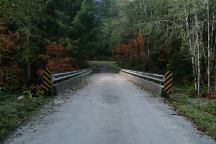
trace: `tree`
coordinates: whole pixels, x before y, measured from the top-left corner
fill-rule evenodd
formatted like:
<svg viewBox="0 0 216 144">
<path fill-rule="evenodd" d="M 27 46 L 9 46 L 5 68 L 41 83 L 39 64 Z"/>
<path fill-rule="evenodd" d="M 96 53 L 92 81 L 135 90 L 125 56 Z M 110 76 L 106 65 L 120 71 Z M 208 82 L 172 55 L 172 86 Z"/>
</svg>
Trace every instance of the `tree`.
<svg viewBox="0 0 216 144">
<path fill-rule="evenodd" d="M 214 77 L 215 73 L 215 13 L 215 5 L 214 1 L 210 0 L 199 0 L 201 1 L 189 0 L 190 1 L 182 0 L 177 1 L 175 0 L 163 0 L 159 1 L 155 0 L 135 0 L 131 1 L 127 1 L 123 4 L 122 4 L 125 9 L 121 9 L 121 13 L 124 13 L 127 19 L 125 26 L 125 31 L 129 34 L 133 35 L 137 33 L 143 32 L 145 36 L 146 42 L 143 48 L 147 50 L 150 61 L 154 61 L 152 68 L 159 67 L 156 65 L 157 61 L 160 63 L 160 59 L 157 59 L 156 56 L 159 57 L 161 50 L 164 51 L 166 50 L 169 54 L 167 63 L 171 63 L 175 58 L 172 57 L 176 56 L 179 58 L 178 61 L 183 63 L 187 60 L 187 65 L 191 63 L 192 70 L 194 79 L 194 88 L 198 95 L 200 95 L 200 90 L 206 83 L 208 87 L 208 93 L 211 94 L 212 81 Z M 179 57 L 178 53 L 185 54 Z M 175 71 L 175 66 L 172 66 L 174 73 Z M 153 70 L 158 74 L 158 69 Z M 125 36 L 120 36 L 121 39 Z M 176 70 L 175 76 L 178 72 Z M 165 67 L 161 68 L 165 70 Z M 189 75 L 191 73 L 186 73 Z"/>
<path fill-rule="evenodd" d="M 72 58 L 68 56 L 67 51 L 64 47 L 63 45 L 59 44 L 54 44 L 47 46 L 47 50 L 46 54 L 41 54 L 40 57 L 44 62 L 45 64 L 46 62 L 46 67 L 48 67 L 52 72 L 53 73 L 57 73 L 71 71 L 75 69 L 75 68 L 72 63 Z"/>
<path fill-rule="evenodd" d="M 10 19 L 14 22 L 16 23 L 17 30 L 22 34 L 22 42 L 21 47 L 22 51 L 20 53 L 21 60 L 25 63 L 27 71 L 28 80 L 30 83 L 31 79 L 31 63 L 33 58 L 35 54 L 35 52 L 34 48 L 38 49 L 36 48 L 38 47 L 33 44 L 34 39 L 37 39 L 37 33 L 39 21 L 43 21 L 44 7 L 43 1 L 41 0 L 35 0 L 31 1 L 27 0 L 18 0 L 10 2 L 5 0 L 1 6 L 5 12 L 4 16 Z"/>
</svg>

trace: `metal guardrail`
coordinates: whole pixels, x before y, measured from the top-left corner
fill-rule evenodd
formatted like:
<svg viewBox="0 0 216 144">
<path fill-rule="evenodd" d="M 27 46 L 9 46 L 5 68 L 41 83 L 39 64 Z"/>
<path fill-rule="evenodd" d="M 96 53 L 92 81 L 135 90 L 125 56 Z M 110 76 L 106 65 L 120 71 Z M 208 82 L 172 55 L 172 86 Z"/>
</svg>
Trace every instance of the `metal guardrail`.
<svg viewBox="0 0 216 144">
<path fill-rule="evenodd" d="M 151 73 L 147 73 L 143 72 L 135 71 L 125 69 L 121 69 L 121 71 L 127 73 L 141 78 L 146 80 L 151 81 L 155 83 L 159 84 L 163 86 L 164 84 L 164 79 L 165 79 L 164 75 L 155 74 Z"/>
<path fill-rule="evenodd" d="M 93 70 L 89 69 L 85 69 L 81 70 L 69 72 L 64 73 L 52 74 L 52 83 L 55 84 L 59 83 L 66 80 L 79 76 L 85 74 L 89 73 Z"/>
</svg>

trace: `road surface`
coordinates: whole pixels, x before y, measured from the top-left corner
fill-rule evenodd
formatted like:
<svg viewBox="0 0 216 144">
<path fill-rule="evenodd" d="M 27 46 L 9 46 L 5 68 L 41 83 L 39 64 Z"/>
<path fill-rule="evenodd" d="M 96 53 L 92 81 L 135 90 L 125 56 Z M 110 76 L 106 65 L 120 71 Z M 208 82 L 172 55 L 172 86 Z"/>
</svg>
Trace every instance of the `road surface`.
<svg viewBox="0 0 216 144">
<path fill-rule="evenodd" d="M 130 82 L 129 82 L 124 78 L 117 74 L 109 73 L 99 73 L 91 76 L 89 82 L 89 84 L 74 94 L 72 94 L 65 104 L 56 108 L 55 112 L 48 115 L 38 124 L 33 128 L 25 127 L 17 134 L 18 132 L 5 143 L 10 144 L 215 144 L 215 141 L 205 135 L 200 134 L 193 125 L 193 124 L 183 117 L 177 115 L 169 106 L 165 105 L 160 98 L 154 98 L 148 93 L 140 89 Z"/>
</svg>

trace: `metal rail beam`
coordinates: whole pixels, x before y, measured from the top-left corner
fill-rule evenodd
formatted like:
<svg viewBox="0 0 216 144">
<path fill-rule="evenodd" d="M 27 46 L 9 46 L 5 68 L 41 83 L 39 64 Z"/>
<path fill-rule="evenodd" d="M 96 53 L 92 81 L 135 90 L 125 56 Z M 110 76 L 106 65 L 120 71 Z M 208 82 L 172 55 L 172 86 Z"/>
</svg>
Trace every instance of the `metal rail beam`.
<svg viewBox="0 0 216 144">
<path fill-rule="evenodd" d="M 80 75 L 93 71 L 90 69 L 85 69 L 81 70 L 75 71 L 63 73 L 53 74 L 52 76 L 52 80 L 53 84 L 56 84 L 69 79 L 72 78 L 73 78 Z"/>
<path fill-rule="evenodd" d="M 142 87 L 149 91 L 154 95 L 158 96 L 162 96 L 163 95 L 163 91 L 165 79 L 164 75 L 161 75 L 149 73 L 135 71 L 123 69 L 121 69 L 120 74 L 127 78 L 128 80 L 132 81 Z"/>
<path fill-rule="evenodd" d="M 150 73 L 141 72 L 129 70 L 123 69 L 121 69 L 121 71 L 127 73 L 138 77 L 146 80 L 151 81 L 155 83 L 159 84 L 163 86 L 164 84 L 164 75 L 161 75 Z"/>
<path fill-rule="evenodd" d="M 89 74 L 92 73 L 92 69 L 85 69 L 81 70 L 75 71 L 70 72 L 54 74 L 52 76 L 52 84 L 53 82 L 52 91 L 52 95 L 56 95 L 68 88 L 72 87 L 72 86 L 77 84 L 80 80 L 81 79 L 82 79 Z"/>
</svg>

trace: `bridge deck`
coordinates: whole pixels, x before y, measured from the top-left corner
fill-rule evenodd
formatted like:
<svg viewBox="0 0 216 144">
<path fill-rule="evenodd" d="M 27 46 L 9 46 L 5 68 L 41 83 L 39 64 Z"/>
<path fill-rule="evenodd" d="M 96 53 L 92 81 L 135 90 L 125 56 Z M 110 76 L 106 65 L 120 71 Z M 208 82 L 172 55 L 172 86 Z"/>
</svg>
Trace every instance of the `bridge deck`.
<svg viewBox="0 0 216 144">
<path fill-rule="evenodd" d="M 107 73 L 102 73 L 98 74 L 95 74 L 90 77 L 89 84 L 75 94 L 71 94 L 71 96 L 64 105 L 55 108 L 55 112 L 46 116 L 45 118 L 41 120 L 39 124 L 27 126 L 20 130 L 15 135 L 21 132 L 21 135 L 11 138 L 7 143 L 14 144 L 92 144 L 207 144 L 214 143 L 214 141 L 204 135 L 197 134 L 197 130 L 193 127 L 192 123 L 177 115 L 172 115 L 176 113 L 162 102 L 161 98 L 153 98 L 146 92 L 138 88 L 133 84 L 117 74 Z"/>
</svg>

